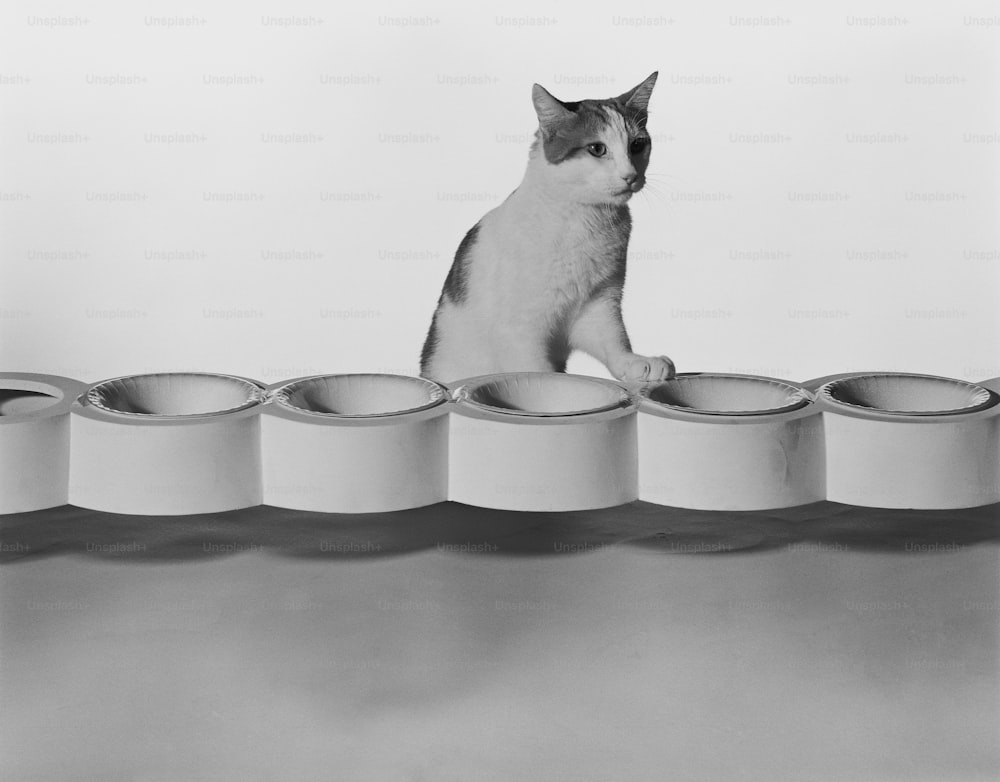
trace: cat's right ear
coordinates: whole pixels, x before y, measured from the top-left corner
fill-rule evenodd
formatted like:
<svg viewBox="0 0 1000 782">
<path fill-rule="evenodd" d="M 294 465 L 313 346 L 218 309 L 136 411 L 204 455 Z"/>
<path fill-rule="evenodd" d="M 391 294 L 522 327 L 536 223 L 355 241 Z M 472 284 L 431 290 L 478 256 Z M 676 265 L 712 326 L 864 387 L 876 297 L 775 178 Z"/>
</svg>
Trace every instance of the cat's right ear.
<svg viewBox="0 0 1000 782">
<path fill-rule="evenodd" d="M 554 126 L 574 114 L 564 104 L 553 96 L 540 85 L 536 83 L 532 89 L 532 99 L 540 125 L 543 131 Z"/>
</svg>

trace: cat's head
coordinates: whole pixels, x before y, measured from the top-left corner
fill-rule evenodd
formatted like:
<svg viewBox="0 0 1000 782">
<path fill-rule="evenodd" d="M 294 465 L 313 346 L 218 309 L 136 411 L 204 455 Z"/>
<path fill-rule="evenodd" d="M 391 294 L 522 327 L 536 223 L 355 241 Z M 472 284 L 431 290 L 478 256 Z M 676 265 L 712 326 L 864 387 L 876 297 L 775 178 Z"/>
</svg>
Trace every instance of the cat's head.
<svg viewBox="0 0 1000 782">
<path fill-rule="evenodd" d="M 639 85 L 615 98 L 566 102 L 557 99 L 537 83 L 533 87 L 532 98 L 540 123 L 532 150 L 533 160 L 544 168 L 546 178 L 570 199 L 589 204 L 624 204 L 643 187 L 651 150 L 651 139 L 646 129 L 649 100 L 658 75 L 655 71 Z"/>
</svg>

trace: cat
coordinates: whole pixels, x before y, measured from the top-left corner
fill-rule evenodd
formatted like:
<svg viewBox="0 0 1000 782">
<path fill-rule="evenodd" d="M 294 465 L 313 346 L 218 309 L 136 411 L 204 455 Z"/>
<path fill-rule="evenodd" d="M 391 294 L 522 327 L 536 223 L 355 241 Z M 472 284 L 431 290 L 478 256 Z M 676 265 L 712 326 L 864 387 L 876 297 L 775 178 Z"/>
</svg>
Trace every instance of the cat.
<svg viewBox="0 0 1000 782">
<path fill-rule="evenodd" d="M 631 223 L 628 200 L 643 188 L 651 151 L 651 139 L 646 129 L 649 101 L 657 76 L 655 72 L 636 87 L 612 99 L 561 102 L 536 83 L 531 96 L 539 122 L 522 183 L 503 203 L 486 214 L 462 239 L 446 279 L 421 353 L 421 376 L 444 383 L 484 374 L 525 371 L 564 372 L 571 351 L 580 349 L 601 361 L 616 380 L 646 382 L 668 379 L 674 375 L 674 364 L 665 356 L 650 357 L 634 354 L 622 319 L 621 304 Z"/>
</svg>

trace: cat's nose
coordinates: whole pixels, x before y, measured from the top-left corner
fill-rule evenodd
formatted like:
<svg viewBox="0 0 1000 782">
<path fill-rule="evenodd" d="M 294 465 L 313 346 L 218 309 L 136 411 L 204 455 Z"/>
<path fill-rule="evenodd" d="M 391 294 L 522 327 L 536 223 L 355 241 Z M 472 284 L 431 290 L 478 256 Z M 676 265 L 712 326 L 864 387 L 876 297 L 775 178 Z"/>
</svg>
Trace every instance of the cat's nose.
<svg viewBox="0 0 1000 782">
<path fill-rule="evenodd" d="M 629 173 L 622 176 L 623 179 L 630 188 L 637 180 L 638 178 L 638 173 L 633 171 Z"/>
</svg>

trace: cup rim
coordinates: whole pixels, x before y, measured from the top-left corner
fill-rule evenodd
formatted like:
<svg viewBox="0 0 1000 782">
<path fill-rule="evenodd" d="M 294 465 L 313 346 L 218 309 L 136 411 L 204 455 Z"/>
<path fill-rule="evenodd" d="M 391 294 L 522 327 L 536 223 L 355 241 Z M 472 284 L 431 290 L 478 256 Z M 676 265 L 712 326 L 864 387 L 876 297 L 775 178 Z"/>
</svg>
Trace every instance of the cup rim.
<svg viewBox="0 0 1000 782">
<path fill-rule="evenodd" d="M 717 416 L 762 416 L 797 411 L 814 401 L 812 394 L 805 389 L 790 382 L 767 377 L 731 373 L 705 372 L 679 374 L 672 378 L 649 385 L 640 390 L 640 396 L 651 404 L 668 409 L 687 413 Z M 785 390 L 789 401 L 781 406 L 748 410 L 724 410 L 694 407 L 687 405 L 673 404 L 651 397 L 656 391 L 668 385 L 689 382 L 698 382 L 703 379 L 708 380 L 724 379 L 769 386 Z"/>
<path fill-rule="evenodd" d="M 388 373 L 331 373 L 333 374 L 316 375 L 297 379 L 280 386 L 269 394 L 268 399 L 282 408 L 304 414 L 326 418 L 367 419 L 406 415 L 435 407 L 447 401 L 447 391 L 438 384 L 426 378 Z M 290 396 L 303 385 L 334 379 L 348 379 L 367 379 L 403 381 L 411 385 L 422 385 L 427 391 L 427 401 L 420 405 L 389 411 L 370 413 L 339 413 L 314 410 L 292 403 Z"/>
<path fill-rule="evenodd" d="M 996 403 L 996 396 L 990 390 L 971 382 L 942 376 L 905 373 L 878 372 L 854 374 L 824 383 L 817 391 L 817 395 L 830 405 L 863 412 L 905 416 L 947 416 L 971 413 L 991 406 Z M 967 404 L 957 407 L 928 410 L 919 410 L 877 407 L 845 401 L 836 397 L 836 391 L 858 381 L 871 379 L 890 379 L 906 382 L 914 381 L 932 385 L 947 385 L 960 388 L 970 393 L 970 400 Z"/>
<path fill-rule="evenodd" d="M 575 417 L 600 414 L 624 408 L 632 404 L 632 397 L 625 388 L 612 381 L 590 376 L 564 373 L 534 372 L 511 372 L 480 376 L 464 383 L 456 389 L 454 396 L 455 400 L 474 408 L 497 414 L 514 416 L 524 418 L 556 418 Z M 545 383 L 573 383 L 601 388 L 608 393 L 608 402 L 590 408 L 560 411 L 542 411 L 522 410 L 489 404 L 475 398 L 476 392 L 493 383 L 523 380 Z"/>
<path fill-rule="evenodd" d="M 193 372 L 154 372 L 120 376 L 102 381 L 91 386 L 82 396 L 88 405 L 110 414 L 146 420 L 183 420 L 210 417 L 233 413 L 250 408 L 263 402 L 264 396 L 263 388 L 253 381 L 239 376 L 217 373 Z M 239 404 L 220 409 L 187 413 L 150 413 L 120 410 L 105 404 L 102 394 L 102 390 L 114 383 L 130 380 L 148 381 L 154 378 L 168 378 L 220 379 L 232 384 L 242 386 L 246 391 L 246 399 Z"/>
</svg>

